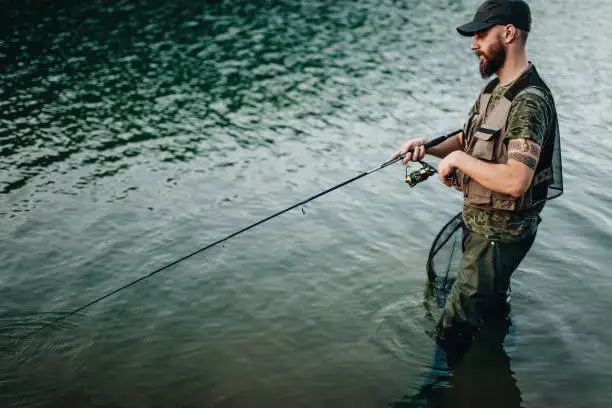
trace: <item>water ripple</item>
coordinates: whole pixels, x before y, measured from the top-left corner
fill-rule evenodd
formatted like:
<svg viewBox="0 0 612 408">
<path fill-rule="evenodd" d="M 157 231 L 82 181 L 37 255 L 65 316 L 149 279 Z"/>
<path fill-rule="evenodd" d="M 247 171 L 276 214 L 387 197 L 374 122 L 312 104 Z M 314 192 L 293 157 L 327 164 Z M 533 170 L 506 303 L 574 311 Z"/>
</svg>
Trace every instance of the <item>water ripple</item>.
<svg viewBox="0 0 612 408">
<path fill-rule="evenodd" d="M 253 2 L 244 0 L 194 1 L 43 2 L 35 0 L 16 5 L 0 17 L 7 34 L 0 43 L 0 218 L 4 221 L 0 234 L 0 295 L 2 310 L 22 310 L 24 304 L 34 304 L 33 310 L 64 310 L 78 305 L 257 220 L 383 162 L 406 137 L 431 137 L 458 127 L 482 85 L 467 39 L 458 37 L 452 27 L 472 16 L 474 2 L 438 0 L 341 2 L 322 0 Z M 390 396 L 412 392 L 424 371 L 429 370 L 432 343 L 426 333 L 433 321 L 421 304 L 426 253 L 437 230 L 459 209 L 461 199 L 434 180 L 409 191 L 401 167 L 389 167 L 258 228 L 102 305 L 78 325 L 32 344 L 45 351 L 11 363 L 10 381 L 0 375 L 2 391 L 15 386 L 22 405 L 41 406 L 73 400 L 85 405 L 178 406 L 186 404 L 285 406 L 384 406 Z M 612 147 L 608 139 L 611 84 L 605 62 L 611 58 L 608 0 L 533 2 L 534 27 L 529 53 L 555 93 L 562 133 L 566 194 L 546 208 L 538 242 L 516 276 L 517 351 L 511 358 L 527 405 L 577 406 L 602 400 L 572 393 L 578 385 L 601 397 L 610 388 L 608 330 L 605 311 L 609 308 L 610 193 L 605 187 Z M 12 339 L 34 323 L 29 319 L 2 328 L 2 335 Z"/>
</svg>

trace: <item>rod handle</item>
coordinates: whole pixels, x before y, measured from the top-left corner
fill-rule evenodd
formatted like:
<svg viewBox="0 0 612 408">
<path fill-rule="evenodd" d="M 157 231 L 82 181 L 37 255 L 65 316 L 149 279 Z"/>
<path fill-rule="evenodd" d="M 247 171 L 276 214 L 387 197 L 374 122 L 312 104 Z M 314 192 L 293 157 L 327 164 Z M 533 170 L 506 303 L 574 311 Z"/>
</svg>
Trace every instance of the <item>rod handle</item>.
<svg viewBox="0 0 612 408">
<path fill-rule="evenodd" d="M 424 144 L 425 148 L 429 148 L 433 147 L 458 134 L 462 132 L 463 129 L 459 129 L 457 130 L 452 132 L 446 135 L 441 136 L 434 139 Z"/>
</svg>

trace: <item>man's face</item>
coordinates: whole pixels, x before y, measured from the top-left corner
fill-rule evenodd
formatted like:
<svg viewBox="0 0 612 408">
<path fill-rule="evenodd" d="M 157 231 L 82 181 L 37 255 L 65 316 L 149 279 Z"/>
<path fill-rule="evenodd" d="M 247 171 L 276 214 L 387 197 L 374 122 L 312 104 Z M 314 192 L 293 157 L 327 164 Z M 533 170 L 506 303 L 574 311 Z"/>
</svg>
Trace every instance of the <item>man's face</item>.
<svg viewBox="0 0 612 408">
<path fill-rule="evenodd" d="M 504 64 L 506 57 L 506 51 L 505 46 L 502 40 L 502 36 L 504 31 L 502 26 L 495 26 L 487 30 L 479 32 L 474 35 L 471 49 L 474 51 L 479 61 L 479 67 L 480 73 L 483 78 L 487 78 L 498 71 Z"/>
</svg>

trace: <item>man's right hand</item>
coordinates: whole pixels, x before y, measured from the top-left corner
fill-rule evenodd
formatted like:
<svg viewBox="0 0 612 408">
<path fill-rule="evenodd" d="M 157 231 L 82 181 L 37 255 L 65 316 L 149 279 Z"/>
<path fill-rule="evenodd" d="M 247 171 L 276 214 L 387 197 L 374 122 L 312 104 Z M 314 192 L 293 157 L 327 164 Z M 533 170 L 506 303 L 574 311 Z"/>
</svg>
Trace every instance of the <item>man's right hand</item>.
<svg viewBox="0 0 612 408">
<path fill-rule="evenodd" d="M 399 151 L 395 152 L 389 159 L 389 161 L 406 154 L 406 156 L 402 159 L 402 163 L 406 164 L 410 161 L 417 161 L 422 160 L 425 155 L 425 147 L 424 145 L 427 141 L 427 139 L 412 139 L 405 142 L 402 146 Z M 412 153 L 408 151 L 413 150 Z"/>
</svg>

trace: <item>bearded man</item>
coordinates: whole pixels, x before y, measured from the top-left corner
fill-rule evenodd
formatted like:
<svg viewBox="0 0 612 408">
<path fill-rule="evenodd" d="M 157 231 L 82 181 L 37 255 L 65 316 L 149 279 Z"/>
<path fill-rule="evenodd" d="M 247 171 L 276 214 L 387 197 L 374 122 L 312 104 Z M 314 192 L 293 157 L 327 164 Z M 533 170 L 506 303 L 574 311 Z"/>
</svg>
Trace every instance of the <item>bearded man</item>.
<svg viewBox="0 0 612 408">
<path fill-rule="evenodd" d="M 541 212 L 547 200 L 562 195 L 562 179 L 557 115 L 551 91 L 526 56 L 526 45 L 531 26 L 530 7 L 522 0 L 487 0 L 479 7 L 472 21 L 457 28 L 460 35 L 473 37 L 471 48 L 478 59 L 480 74 L 484 78 L 496 75 L 481 91 L 469 113 L 462 132 L 433 148 L 425 149 L 425 139 L 410 139 L 391 158 L 406 154 L 403 162 L 422 160 L 426 153 L 442 159 L 437 167 L 442 184 L 462 190 L 464 197 L 462 212 L 463 224 L 463 253 L 456 280 L 446 301 L 436 332 L 436 341 L 446 352 L 464 353 L 477 332 L 491 316 L 505 311 L 511 276 L 530 249 L 535 239 Z"/>
</svg>

